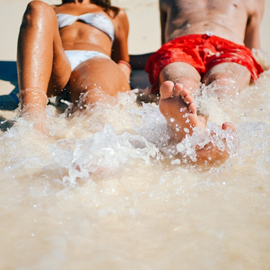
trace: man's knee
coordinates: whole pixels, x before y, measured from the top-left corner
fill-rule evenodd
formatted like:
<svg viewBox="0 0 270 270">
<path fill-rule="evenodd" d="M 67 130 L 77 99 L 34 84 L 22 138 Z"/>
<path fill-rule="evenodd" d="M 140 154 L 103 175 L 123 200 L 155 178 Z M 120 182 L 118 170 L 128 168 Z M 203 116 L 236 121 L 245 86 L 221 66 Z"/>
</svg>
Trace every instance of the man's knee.
<svg viewBox="0 0 270 270">
<path fill-rule="evenodd" d="M 236 83 L 236 79 L 234 75 L 229 73 L 212 73 L 212 74 L 207 77 L 206 77 L 204 81 L 205 85 L 209 85 L 215 83 L 219 84 L 220 85 L 227 86 Z"/>
<path fill-rule="evenodd" d="M 250 81 L 251 74 L 247 68 L 241 65 L 234 63 L 224 63 L 218 65 L 214 67 L 207 73 L 203 79 L 203 81 L 205 85 L 216 84 L 220 86 L 229 87 L 235 85 L 236 88 L 242 89 L 247 86 L 249 85 Z"/>
<path fill-rule="evenodd" d="M 195 91 L 199 88 L 201 83 L 196 80 L 193 78 L 187 76 L 184 76 L 180 77 L 176 80 L 166 80 L 168 81 L 172 81 L 174 83 L 178 83 L 182 85 L 184 89 L 188 90 L 190 93 L 191 94 L 195 93 Z M 165 81 L 161 81 L 159 85 L 161 86 Z"/>
<path fill-rule="evenodd" d="M 178 83 L 182 84 L 184 88 L 188 90 L 192 93 L 199 87 L 201 78 L 199 74 L 195 68 L 190 65 L 186 63 L 180 62 L 175 62 L 170 64 L 163 68 L 159 76 L 159 82 L 160 86 L 164 81 L 171 81 L 174 83 Z"/>
<path fill-rule="evenodd" d="M 160 83 L 167 80 L 173 81 L 174 83 L 178 82 L 180 78 L 188 78 L 192 79 L 198 83 L 201 79 L 200 75 L 196 69 L 192 66 L 186 63 L 182 62 L 173 62 L 175 63 L 171 63 L 163 68 L 159 76 Z"/>
<path fill-rule="evenodd" d="M 236 79 L 232 74 L 220 73 L 214 73 L 210 75 L 212 76 L 207 77 L 205 81 L 205 85 L 210 85 L 220 94 L 234 94 L 239 90 L 239 86 Z"/>
</svg>

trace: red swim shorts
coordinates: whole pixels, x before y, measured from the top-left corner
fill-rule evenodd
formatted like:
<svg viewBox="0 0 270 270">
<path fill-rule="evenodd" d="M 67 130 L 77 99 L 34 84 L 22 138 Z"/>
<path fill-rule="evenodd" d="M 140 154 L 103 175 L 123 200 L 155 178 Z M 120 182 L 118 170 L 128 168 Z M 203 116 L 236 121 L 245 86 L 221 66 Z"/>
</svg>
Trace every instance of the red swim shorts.
<svg viewBox="0 0 270 270">
<path fill-rule="evenodd" d="M 145 69 L 149 75 L 149 79 L 152 85 L 152 93 L 159 93 L 159 75 L 162 69 L 169 64 L 175 62 L 185 62 L 195 67 L 202 77 L 214 66 L 223 63 L 230 62 L 237 63 L 245 67 L 250 71 L 252 80 L 256 80 L 263 71 L 262 67 L 257 63 L 253 56 L 251 51 L 246 47 L 242 45 L 236 44 L 228 40 L 215 36 L 209 36 L 205 34 L 203 35 L 189 35 L 176 38 L 164 44 L 159 50 L 149 57 Z"/>
</svg>

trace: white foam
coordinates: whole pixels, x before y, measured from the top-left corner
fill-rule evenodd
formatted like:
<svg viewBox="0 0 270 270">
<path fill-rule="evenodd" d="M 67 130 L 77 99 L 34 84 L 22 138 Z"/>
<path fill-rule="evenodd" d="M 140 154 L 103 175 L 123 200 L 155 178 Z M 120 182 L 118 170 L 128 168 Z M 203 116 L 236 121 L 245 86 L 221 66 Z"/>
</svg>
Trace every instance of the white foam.
<svg viewBox="0 0 270 270">
<path fill-rule="evenodd" d="M 268 253 L 270 211 L 269 213 L 270 139 L 270 82 L 269 73 L 265 72 L 255 85 L 246 89 L 234 100 L 226 99 L 221 102 L 204 94 L 198 98 L 199 110 L 208 113 L 211 120 L 204 134 L 188 136 L 180 145 L 170 142 L 170 133 L 164 118 L 155 104 L 136 105 L 134 93 L 121 94 L 118 99 L 92 107 L 82 113 L 67 117 L 65 113 L 59 115 L 52 105 L 47 107 L 47 126 L 50 135 L 46 138 L 37 135 L 31 126 L 20 118 L 8 132 L 0 134 L 0 211 L 2 235 L 0 247 L 1 251 L 0 269 L 90 269 L 166 269 L 198 269 L 228 269 L 240 267 L 247 269 L 260 269 L 269 267 Z M 195 159 L 195 145 L 207 145 L 212 130 L 215 134 L 210 139 L 220 150 L 226 148 L 232 156 L 220 168 L 197 167 L 188 163 L 187 158 Z M 218 125 L 227 119 L 236 125 L 235 135 L 221 129 Z M 226 138 L 226 146 L 220 138 Z"/>
</svg>

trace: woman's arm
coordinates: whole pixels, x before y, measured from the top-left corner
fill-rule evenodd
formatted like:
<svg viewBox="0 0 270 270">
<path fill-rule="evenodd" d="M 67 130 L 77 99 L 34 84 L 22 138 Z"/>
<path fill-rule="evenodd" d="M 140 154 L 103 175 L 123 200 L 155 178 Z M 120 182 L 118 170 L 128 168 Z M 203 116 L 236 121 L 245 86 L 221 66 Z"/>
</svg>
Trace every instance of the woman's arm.
<svg viewBox="0 0 270 270">
<path fill-rule="evenodd" d="M 128 52 L 128 44 L 129 24 L 128 19 L 126 13 L 123 9 L 119 9 L 119 11 L 115 17 L 114 19 L 115 21 L 115 39 L 113 45 L 111 58 L 116 62 L 127 78 L 129 80 L 130 78 L 131 68 L 129 64 L 129 60 L 130 60 Z"/>
</svg>

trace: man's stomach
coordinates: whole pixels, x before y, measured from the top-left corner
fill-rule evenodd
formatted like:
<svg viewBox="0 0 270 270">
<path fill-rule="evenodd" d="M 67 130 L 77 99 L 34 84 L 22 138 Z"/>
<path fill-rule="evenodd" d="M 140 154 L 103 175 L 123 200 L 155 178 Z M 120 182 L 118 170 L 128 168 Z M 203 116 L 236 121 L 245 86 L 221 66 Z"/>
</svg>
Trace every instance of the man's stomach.
<svg viewBox="0 0 270 270">
<path fill-rule="evenodd" d="M 213 22 L 201 22 L 197 23 L 187 23 L 183 26 L 181 26 L 177 28 L 175 26 L 171 26 L 167 27 L 165 34 L 165 41 L 167 42 L 177 37 L 188 35 L 201 34 L 206 34 L 210 36 L 213 35 L 221 37 L 221 38 L 229 40 L 237 44 L 245 45 L 244 44 L 244 30 L 238 29 L 230 29 L 228 28 Z"/>
</svg>

